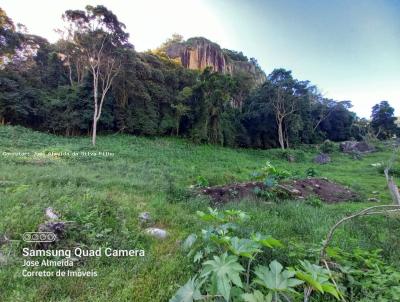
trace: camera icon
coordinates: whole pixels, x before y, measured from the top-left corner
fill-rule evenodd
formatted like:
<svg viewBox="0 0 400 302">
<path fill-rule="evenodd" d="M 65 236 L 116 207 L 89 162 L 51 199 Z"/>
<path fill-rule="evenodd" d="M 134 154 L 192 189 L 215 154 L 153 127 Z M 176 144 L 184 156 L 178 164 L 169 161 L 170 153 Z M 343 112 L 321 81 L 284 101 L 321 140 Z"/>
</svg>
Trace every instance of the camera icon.
<svg viewBox="0 0 400 302">
<path fill-rule="evenodd" d="M 56 236 L 54 233 L 50 232 L 27 232 L 22 235 L 22 237 L 23 241 L 28 242 L 38 242 L 36 243 L 45 242 L 53 242 L 56 240 Z"/>
</svg>

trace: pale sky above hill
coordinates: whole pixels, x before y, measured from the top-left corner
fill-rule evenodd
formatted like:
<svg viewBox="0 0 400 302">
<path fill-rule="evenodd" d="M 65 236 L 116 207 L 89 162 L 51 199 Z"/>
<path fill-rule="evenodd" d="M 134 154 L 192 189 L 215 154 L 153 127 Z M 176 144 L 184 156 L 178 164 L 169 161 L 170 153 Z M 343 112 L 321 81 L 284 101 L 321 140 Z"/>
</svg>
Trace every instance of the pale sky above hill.
<svg viewBox="0 0 400 302">
<path fill-rule="evenodd" d="M 127 27 L 131 41 L 139 51 L 155 48 L 174 33 L 182 34 L 186 38 L 197 36 L 203 36 L 219 44 L 223 47 L 241 51 L 249 57 L 255 57 L 268 75 L 274 68 L 281 67 L 292 70 L 295 77 L 301 80 L 309 80 L 318 86 L 325 96 L 339 100 L 351 100 L 354 106 L 353 110 L 360 116 L 369 118 L 372 106 L 381 100 L 388 100 L 392 106 L 396 108 L 396 115 L 400 115 L 400 0 L 325 0 L 258 0 L 133 0 L 129 1 L 115 0 L 110 1 L 54 0 L 29 1 L 17 0 L 2 0 L 0 5 L 15 22 L 26 25 L 30 33 L 42 36 L 53 42 L 57 40 L 58 36 L 53 29 L 62 27 L 61 14 L 68 9 L 83 9 L 86 4 L 102 4 L 112 10 Z"/>
</svg>

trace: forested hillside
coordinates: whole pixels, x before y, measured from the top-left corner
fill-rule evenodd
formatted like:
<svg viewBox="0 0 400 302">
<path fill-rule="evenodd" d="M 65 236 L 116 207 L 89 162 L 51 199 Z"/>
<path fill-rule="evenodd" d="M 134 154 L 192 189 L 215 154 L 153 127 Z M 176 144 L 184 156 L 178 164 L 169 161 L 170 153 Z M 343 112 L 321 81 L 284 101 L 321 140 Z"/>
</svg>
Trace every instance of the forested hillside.
<svg viewBox="0 0 400 302">
<path fill-rule="evenodd" d="M 81 10 L 66 10 L 60 18 L 58 38 L 52 42 L 33 34 L 0 8 L 0 302 L 60 302 L 114 301 L 119 302 L 224 302 L 379 302 L 400 301 L 400 193 L 398 188 L 400 135 L 393 108 L 388 101 L 379 99 L 371 109 L 371 119 L 360 118 L 352 110 L 352 101 L 327 98 L 313 82 L 293 76 L 305 72 L 272 67 L 267 75 L 255 58 L 203 37 L 184 38 L 177 33 L 149 51 L 136 51 L 135 41 L 119 18 L 106 6 L 89 6 Z M 282 40 L 290 52 L 296 52 L 293 41 L 308 50 L 306 37 Z M 157 29 L 164 24 L 152 15 L 161 5 L 149 11 L 137 9 Z M 271 27 L 285 37 L 289 22 L 278 13 L 279 22 Z M 339 67 L 329 81 L 358 83 L 349 74 L 337 80 Z M 304 57 L 317 65 L 324 61 L 309 51 Z M 170 18 L 175 7 L 168 1 L 162 14 Z M 319 48 L 321 29 L 303 32 L 317 38 Z M 319 68 L 319 81 L 332 70 Z M 118 5 L 132 15 L 127 1 Z M 258 13 L 254 0 L 251 6 L 255 20 Z M 335 56 L 337 62 L 352 65 L 342 57 Z M 330 42 L 336 51 L 344 44 Z M 108 1 L 117 11 L 118 1 Z M 266 20 L 267 6 L 259 19 Z M 33 25 L 40 14 L 34 11 Z M 354 99 L 358 111 L 360 99 Z M 252 28 L 265 23 L 257 21 Z M 386 81 L 395 77 L 384 75 Z"/>
<path fill-rule="evenodd" d="M 2 40 L 0 82 L 0 120 L 2 124 L 21 125 L 39 130 L 68 136 L 93 134 L 93 130 L 103 132 L 120 132 L 143 135 L 176 135 L 188 137 L 194 141 L 232 146 L 267 148 L 279 146 L 283 148 L 302 143 L 317 143 L 326 139 L 338 141 L 354 138 L 359 139 L 370 130 L 367 120 L 359 119 L 351 110 L 351 102 L 326 99 L 313 84 L 306 80 L 293 78 L 291 71 L 278 68 L 265 78 L 255 59 L 248 59 L 243 53 L 220 48 L 217 44 L 201 38 L 191 39 L 184 42 L 176 35 L 156 50 L 143 53 L 137 52 L 128 40 L 129 35 L 115 14 L 101 6 L 87 7 L 85 11 L 68 11 L 64 14 L 65 28 L 60 31 L 60 40 L 53 44 L 41 37 L 28 34 L 20 28 L 1 10 L 1 34 Z M 390 125 L 384 127 L 385 136 L 393 134 L 396 130 Z"/>
</svg>

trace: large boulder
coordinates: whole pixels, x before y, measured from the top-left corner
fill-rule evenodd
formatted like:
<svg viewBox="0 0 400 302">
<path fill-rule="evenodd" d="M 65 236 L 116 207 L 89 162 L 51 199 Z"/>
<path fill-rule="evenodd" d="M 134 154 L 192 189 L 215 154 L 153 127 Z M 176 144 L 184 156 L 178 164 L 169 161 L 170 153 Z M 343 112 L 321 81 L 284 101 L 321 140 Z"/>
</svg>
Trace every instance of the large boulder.
<svg viewBox="0 0 400 302">
<path fill-rule="evenodd" d="M 367 143 L 363 141 L 362 142 L 352 141 L 346 141 L 341 143 L 340 144 L 340 150 L 345 153 L 367 153 L 375 151 L 375 148 Z"/>
<path fill-rule="evenodd" d="M 331 159 L 329 155 L 327 154 L 321 153 L 314 158 L 314 162 L 320 164 L 326 164 L 332 161 L 331 160 Z"/>
</svg>

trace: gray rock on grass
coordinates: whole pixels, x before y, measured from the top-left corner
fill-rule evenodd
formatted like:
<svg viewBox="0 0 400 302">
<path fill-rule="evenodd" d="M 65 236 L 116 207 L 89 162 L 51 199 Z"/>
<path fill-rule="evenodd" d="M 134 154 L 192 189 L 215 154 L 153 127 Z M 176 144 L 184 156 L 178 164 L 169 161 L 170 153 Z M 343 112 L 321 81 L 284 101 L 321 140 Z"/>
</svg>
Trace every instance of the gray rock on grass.
<svg viewBox="0 0 400 302">
<path fill-rule="evenodd" d="M 168 234 L 169 233 L 165 230 L 159 228 L 151 227 L 149 229 L 148 227 L 145 231 L 147 234 L 158 239 L 163 239 L 167 238 Z"/>
<path fill-rule="evenodd" d="M 345 153 L 367 153 L 375 151 L 375 147 L 370 145 L 367 143 L 363 141 L 362 142 L 354 141 L 347 141 L 340 143 L 340 150 Z"/>
<path fill-rule="evenodd" d="M 329 155 L 327 154 L 321 153 L 314 158 L 314 162 L 320 164 L 326 164 L 332 161 L 331 160 L 331 159 Z"/>
<path fill-rule="evenodd" d="M 46 217 L 52 220 L 56 220 L 60 218 L 59 217 L 54 211 L 53 208 L 49 207 L 47 209 L 46 207 L 45 213 Z"/>
</svg>

